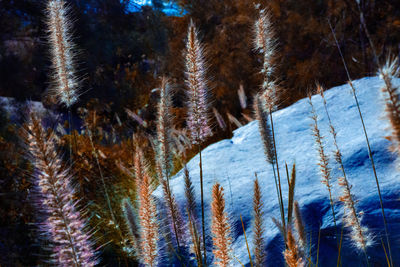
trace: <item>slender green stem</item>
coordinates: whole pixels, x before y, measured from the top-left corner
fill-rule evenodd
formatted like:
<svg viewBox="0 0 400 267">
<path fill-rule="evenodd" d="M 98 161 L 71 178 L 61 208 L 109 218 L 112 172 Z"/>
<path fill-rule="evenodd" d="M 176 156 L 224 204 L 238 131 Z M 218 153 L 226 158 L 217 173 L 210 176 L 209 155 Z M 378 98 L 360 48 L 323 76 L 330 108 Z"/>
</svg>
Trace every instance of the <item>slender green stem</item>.
<svg viewBox="0 0 400 267">
<path fill-rule="evenodd" d="M 205 217 L 204 210 L 203 185 L 203 178 L 202 163 L 201 144 L 199 143 L 198 147 L 199 151 L 199 155 L 200 161 L 199 159 L 200 176 L 201 194 L 201 206 L 202 222 L 202 226 L 203 244 L 204 262 L 204 266 L 207 266 L 206 246 L 205 233 Z"/>
<path fill-rule="evenodd" d="M 385 246 L 384 247 L 384 243 L 381 237 L 381 241 L 384 252 L 388 266 L 389 267 L 391 267 L 390 261 L 389 261 Z"/>
<path fill-rule="evenodd" d="M 384 226 L 386 241 L 387 242 L 390 261 L 391 266 L 393 266 L 393 262 L 391 254 L 391 249 L 388 231 L 386 218 L 381 193 L 379 181 L 376 171 L 374 160 L 372 154 L 368 136 L 365 125 L 363 117 L 358 100 L 355 88 L 353 85 L 352 80 L 349 73 L 346 62 L 345 61 L 334 31 L 328 19 L 329 25 L 338 49 L 340 55 L 349 81 L 349 85 L 351 86 L 353 95 L 355 100 L 362 126 L 368 149 L 368 153 L 371 163 L 375 179 L 378 193 L 380 202 L 382 216 L 383 218 Z M 362 21 L 364 29 L 367 33 L 368 31 L 366 28 L 365 21 Z M 369 37 L 370 43 L 373 45 L 370 47 L 374 48 L 373 44 L 371 39 Z M 374 54 L 377 61 L 377 56 L 374 50 Z"/>
<path fill-rule="evenodd" d="M 72 122 L 71 113 L 71 109 L 69 106 L 68 111 L 68 120 L 69 136 L 69 154 L 70 158 L 69 159 L 71 164 L 73 161 L 72 144 Z"/>
<path fill-rule="evenodd" d="M 320 244 L 321 228 L 321 224 L 319 227 L 318 239 L 317 248 L 317 254 L 316 267 L 318 267 L 319 259 L 319 254 Z"/>
<path fill-rule="evenodd" d="M 172 193 L 170 188 L 169 179 L 169 175 L 167 172 L 166 176 L 167 182 L 167 194 L 169 195 L 168 199 L 169 203 L 169 206 L 173 223 L 174 231 L 177 244 L 177 251 L 179 254 L 179 250 L 180 244 L 177 232 L 176 220 L 175 213 L 173 210 Z"/>
<path fill-rule="evenodd" d="M 341 232 L 340 241 L 338 255 L 337 263 L 337 267 L 339 267 L 339 266 L 341 262 L 341 251 L 343 236 L 344 227 L 343 226 Z"/>
<path fill-rule="evenodd" d="M 86 124 L 87 131 L 88 129 L 88 134 L 90 142 L 98 169 L 102 183 L 103 188 L 106 199 L 107 204 L 112 220 L 115 224 L 122 242 L 125 246 L 125 240 L 124 236 L 123 236 L 120 228 L 113 211 L 111 203 L 106 185 L 100 163 L 98 157 L 96 149 L 94 145 L 91 132 L 87 125 Z M 128 264 L 126 259 L 124 256 L 125 265 L 128 266 Z"/>
<path fill-rule="evenodd" d="M 251 255 L 249 248 L 246 234 L 244 225 L 243 220 L 241 214 L 240 217 L 241 221 L 244 234 L 246 244 L 249 258 L 251 266 L 252 267 L 253 267 L 253 265 Z"/>
<path fill-rule="evenodd" d="M 284 235 L 285 245 L 286 243 L 286 228 L 285 217 L 283 200 L 282 196 L 281 183 L 279 169 L 278 159 L 276 145 L 275 137 L 274 126 L 272 115 L 272 111 L 270 107 L 269 112 L 271 123 L 271 128 L 273 141 L 275 158 L 276 167 L 278 180 L 279 196 L 280 201 L 281 217 L 284 234 Z"/>
</svg>

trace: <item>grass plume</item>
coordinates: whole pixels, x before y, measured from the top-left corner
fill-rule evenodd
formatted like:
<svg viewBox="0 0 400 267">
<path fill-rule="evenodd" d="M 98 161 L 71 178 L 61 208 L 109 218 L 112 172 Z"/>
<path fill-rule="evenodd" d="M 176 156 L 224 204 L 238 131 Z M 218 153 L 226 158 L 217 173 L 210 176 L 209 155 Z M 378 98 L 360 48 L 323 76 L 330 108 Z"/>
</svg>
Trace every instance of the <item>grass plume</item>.
<svg viewBox="0 0 400 267">
<path fill-rule="evenodd" d="M 185 82 L 187 87 L 188 103 L 187 101 L 188 109 L 187 125 L 191 134 L 191 142 L 198 145 L 199 157 L 201 197 L 202 232 L 203 242 L 204 264 L 207 265 L 205 228 L 204 202 L 202 160 L 201 147 L 206 138 L 212 135 L 209 119 L 208 87 L 207 85 L 205 60 L 203 47 L 198 37 L 198 32 L 192 20 L 189 25 L 186 46 L 186 56 L 185 60 L 186 70 L 186 78 Z"/>
<path fill-rule="evenodd" d="M 389 57 L 383 67 L 379 69 L 378 74 L 380 78 L 384 81 L 384 85 L 382 88 L 382 92 L 386 106 L 386 113 L 390 123 L 392 132 L 390 139 L 393 144 L 393 150 L 400 156 L 400 96 L 399 92 L 398 87 L 393 84 L 393 79 L 399 76 L 400 72 L 400 69 L 397 61 Z"/>
<path fill-rule="evenodd" d="M 40 120 L 34 115 L 32 115 L 27 127 L 27 135 L 26 140 L 30 157 L 35 169 L 40 201 L 40 208 L 43 208 L 48 216 L 41 229 L 44 233 L 49 235 L 54 245 L 54 263 L 59 266 L 72 266 L 76 267 L 95 266 L 97 262 L 95 255 L 95 251 L 92 247 L 90 236 L 86 230 L 86 223 L 81 214 L 76 206 L 76 202 L 73 198 L 75 191 L 72 185 L 72 178 L 68 170 L 64 168 L 60 156 L 57 152 L 55 136 L 48 133 L 43 127 Z"/>
<path fill-rule="evenodd" d="M 156 158 L 159 181 L 162 186 L 164 194 L 164 198 L 168 209 L 169 220 L 172 227 L 179 252 L 180 242 L 184 237 L 184 233 L 183 220 L 176 202 L 170 187 L 169 180 L 171 174 L 172 162 L 172 158 L 171 145 L 172 141 L 171 136 L 172 125 L 171 104 L 171 91 L 168 79 L 164 77 L 161 82 L 160 91 L 160 97 L 157 114 L 157 140 L 158 144 L 156 152 Z"/>
<path fill-rule="evenodd" d="M 342 190 L 342 194 L 338 199 L 343 202 L 345 208 L 344 219 L 345 225 L 351 229 L 350 237 L 357 248 L 362 250 L 366 255 L 366 248 L 372 244 L 372 239 L 366 227 L 361 225 L 362 216 L 363 212 L 357 212 L 356 207 L 356 201 L 354 200 L 354 196 L 351 192 L 352 186 L 349 184 L 344 166 L 341 152 L 339 146 L 337 142 L 337 133 L 332 123 L 329 111 L 328 112 L 327 103 L 324 94 L 324 89 L 320 86 L 318 86 L 318 90 L 323 100 L 324 107 L 327 115 L 331 133 L 335 149 L 334 154 L 335 160 L 339 166 L 339 168 L 342 172 L 343 176 L 338 179 L 338 183 Z M 365 258 L 368 258 L 367 254 Z"/>
<path fill-rule="evenodd" d="M 208 137 L 212 135 L 212 132 L 210 126 L 208 92 L 208 88 L 206 76 L 206 70 L 204 53 L 204 49 L 199 39 L 197 30 L 193 22 L 191 21 L 189 26 L 186 45 L 186 58 L 185 62 L 186 68 L 186 79 L 185 81 L 187 89 L 188 103 L 187 101 L 188 109 L 187 125 L 190 130 L 192 139 L 192 143 L 197 144 L 202 143 Z"/>
<path fill-rule="evenodd" d="M 156 208 L 152 194 L 150 179 L 149 175 L 146 172 L 141 183 L 139 196 L 140 204 L 139 210 L 140 226 L 141 253 L 142 253 L 141 259 L 142 263 L 152 267 L 157 266 L 158 252 L 158 248 L 157 244 L 158 240 L 158 224 L 157 219 Z"/>
<path fill-rule="evenodd" d="M 186 164 L 184 166 L 184 173 L 185 189 L 185 193 L 187 208 L 188 213 L 190 217 L 196 219 L 196 204 L 195 193 L 193 185 L 191 180 L 189 171 Z"/>
<path fill-rule="evenodd" d="M 287 266 L 290 267 L 301 267 L 305 266 L 305 264 L 300 252 L 294 236 L 290 227 L 287 231 L 287 239 L 286 248 L 283 254 Z"/>
<path fill-rule="evenodd" d="M 253 110 L 254 110 L 255 117 L 258 121 L 258 126 L 260 134 L 264 149 L 264 153 L 268 162 L 272 165 L 274 165 L 276 160 L 275 156 L 271 130 L 270 125 L 268 119 L 268 113 L 265 109 L 266 104 L 264 98 L 257 94 L 254 98 Z"/>
<path fill-rule="evenodd" d="M 72 40 L 72 26 L 69 17 L 69 9 L 64 0 L 49 0 L 47 6 L 47 22 L 48 39 L 49 39 L 53 73 L 52 78 L 53 88 L 51 90 L 57 98 L 59 102 L 67 107 L 71 106 L 78 100 L 79 92 L 79 79 L 77 78 L 75 66 L 76 54 L 74 51 L 75 45 Z"/>
<path fill-rule="evenodd" d="M 336 218 L 335 214 L 334 203 L 332 195 L 332 188 L 331 179 L 332 181 L 331 173 L 331 169 L 329 166 L 329 159 L 325 151 L 323 137 L 320 132 L 318 124 L 318 116 L 312 102 L 311 92 L 309 95 L 309 103 L 311 107 L 311 118 L 313 122 L 312 128 L 318 153 L 319 159 L 318 165 L 320 169 L 321 178 L 321 182 L 325 185 L 328 191 L 329 195 L 330 204 L 334 223 L 334 225 L 337 232 Z"/>
<path fill-rule="evenodd" d="M 255 23 L 254 28 L 254 37 L 255 35 L 254 45 L 255 49 L 260 52 L 263 56 L 263 65 L 261 69 L 261 74 L 262 72 L 264 78 L 262 86 L 262 95 L 267 99 L 268 108 L 272 110 L 276 103 L 276 90 L 277 88 L 274 80 L 272 77 L 275 67 L 273 63 L 276 47 L 276 41 L 275 34 L 273 30 L 273 26 L 271 20 L 271 16 L 267 9 L 261 9 L 259 12 L 259 16 Z"/>
<path fill-rule="evenodd" d="M 258 178 L 256 177 L 253 188 L 253 218 L 254 216 L 253 229 L 254 235 L 253 242 L 254 246 L 255 266 L 263 266 L 265 261 L 265 241 L 263 235 L 264 235 L 263 206 L 262 196 L 258 180 Z"/>
<path fill-rule="evenodd" d="M 213 253 L 216 259 L 215 264 L 219 266 L 224 267 L 230 266 L 231 258 L 231 246 L 232 242 L 231 235 L 231 230 L 227 214 L 225 210 L 225 203 L 223 189 L 217 182 L 213 187 L 212 194 L 212 202 L 211 206 L 212 216 L 212 224 L 213 242 L 214 246 Z"/>
<path fill-rule="evenodd" d="M 281 183 L 276 145 L 273 119 L 272 112 L 277 106 L 277 86 L 273 77 L 273 73 L 275 68 L 274 63 L 274 59 L 276 47 L 276 40 L 272 25 L 270 13 L 265 9 L 259 9 L 259 15 L 254 25 L 254 44 L 255 50 L 263 55 L 263 64 L 261 69 L 261 73 L 263 76 L 263 81 L 260 94 L 265 101 L 265 103 L 258 103 L 262 105 L 265 105 L 269 116 L 271 128 L 271 138 L 267 135 L 261 137 L 269 138 L 262 141 L 266 145 L 265 149 L 268 161 L 271 163 L 274 171 L 274 178 L 277 191 L 281 217 L 281 221 L 284 239 L 286 239 L 286 228 L 284 207 L 282 195 Z M 261 127 L 267 127 L 265 124 L 266 119 L 261 119 L 260 117 L 259 123 L 263 120 Z M 265 128 L 265 132 L 268 133 L 268 128 Z M 259 112 L 263 111 L 259 108 Z M 275 171 L 275 165 L 276 167 L 276 174 Z"/>
<path fill-rule="evenodd" d="M 294 201 L 294 216 L 295 220 L 294 222 L 294 226 L 298 234 L 298 242 L 304 251 L 306 250 L 307 239 L 304 222 L 302 216 L 300 209 L 299 203 L 296 201 Z"/>
</svg>

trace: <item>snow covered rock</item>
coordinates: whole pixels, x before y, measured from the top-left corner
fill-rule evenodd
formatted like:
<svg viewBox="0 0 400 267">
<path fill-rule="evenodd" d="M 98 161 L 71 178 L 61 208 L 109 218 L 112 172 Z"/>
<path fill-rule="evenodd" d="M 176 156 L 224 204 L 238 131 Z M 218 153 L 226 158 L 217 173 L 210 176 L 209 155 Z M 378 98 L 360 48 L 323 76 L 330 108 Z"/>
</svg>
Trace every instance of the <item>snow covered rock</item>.
<svg viewBox="0 0 400 267">
<path fill-rule="evenodd" d="M 209 146 L 203 150 L 204 191 L 205 208 L 208 238 L 209 262 L 212 256 L 212 243 L 210 230 L 211 216 L 210 204 L 212 185 L 218 181 L 224 188 L 227 210 L 234 226 L 233 253 L 245 266 L 250 266 L 239 215 L 243 216 L 250 247 L 252 251 L 252 209 L 254 173 L 258 174 L 264 200 L 266 249 L 268 266 L 284 266 L 282 254 L 284 244 L 277 228 L 270 218 L 279 218 L 279 209 L 272 167 L 266 162 L 256 120 L 234 131 L 233 139 L 218 142 Z M 315 263 L 319 228 L 321 227 L 319 266 L 337 266 L 337 245 L 327 190 L 320 180 L 317 163 L 318 156 L 311 130 L 310 107 L 307 99 L 303 99 L 294 104 L 273 114 L 284 201 L 287 207 L 288 184 L 286 180 L 285 161 L 291 169 L 292 164 L 296 162 L 297 176 L 295 199 L 299 201 L 307 229 L 308 238 L 312 238 L 312 255 Z M 358 208 L 366 213 L 362 221 L 376 236 L 375 245 L 368 249 L 371 266 L 383 266 L 386 262 L 381 242 L 381 237 L 385 240 L 383 223 L 376 185 L 357 108 L 349 85 L 343 85 L 326 91 L 325 95 L 333 124 L 338 132 L 338 143 L 343 155 L 344 164 L 349 181 L 353 185 L 352 192 L 359 201 Z M 389 229 L 393 258 L 396 267 L 400 265 L 399 241 L 400 225 L 400 204 L 398 200 L 400 196 L 400 173 L 395 164 L 396 157 L 388 149 L 391 143 L 384 137 L 389 135 L 388 123 L 384 116 L 384 103 L 380 96 L 380 89 L 383 83 L 376 77 L 362 78 L 354 82 L 367 129 L 380 182 Z M 319 117 L 319 125 L 326 144 L 326 151 L 331 157 L 330 166 L 332 170 L 335 205 L 339 220 L 338 232 L 342 228 L 341 219 L 344 210 L 338 200 L 341 190 L 336 182 L 341 172 L 332 157 L 333 146 L 328 124 L 321 97 L 317 94 L 312 99 Z M 352 246 L 346 229 L 344 229 L 342 256 L 344 266 L 365 266 L 363 254 L 358 254 Z M 187 165 L 195 189 L 199 210 L 200 205 L 199 156 L 197 154 Z M 183 171 L 180 171 L 171 181 L 171 187 L 182 209 L 185 203 Z M 159 187 L 154 194 L 159 198 L 163 194 Z M 241 266 L 234 258 L 233 266 Z M 400 85 L 400 80 L 395 81 Z"/>
</svg>

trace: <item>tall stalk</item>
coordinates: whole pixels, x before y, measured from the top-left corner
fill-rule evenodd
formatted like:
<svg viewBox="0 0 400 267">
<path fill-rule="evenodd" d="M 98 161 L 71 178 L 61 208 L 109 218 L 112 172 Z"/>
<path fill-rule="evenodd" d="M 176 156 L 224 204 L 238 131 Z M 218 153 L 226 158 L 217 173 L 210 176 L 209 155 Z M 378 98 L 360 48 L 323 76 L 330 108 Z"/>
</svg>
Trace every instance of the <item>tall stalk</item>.
<svg viewBox="0 0 400 267">
<path fill-rule="evenodd" d="M 286 236 L 286 229 L 285 216 L 283 200 L 282 195 L 281 182 L 279 168 L 277 151 L 276 146 L 275 135 L 274 126 L 271 109 L 270 108 L 269 112 L 271 124 L 272 137 L 273 141 L 274 151 L 275 157 L 275 161 L 277 173 L 278 180 L 279 194 L 280 201 L 281 217 L 284 234 L 284 237 L 286 243 L 287 234 Z"/>
<path fill-rule="evenodd" d="M 343 189 L 343 194 L 339 199 L 344 203 L 345 207 L 348 211 L 344 214 L 344 219 L 346 226 L 350 227 L 351 233 L 351 238 L 357 248 L 362 249 L 366 259 L 367 265 L 369 266 L 368 256 L 367 254 L 366 247 L 372 244 L 372 242 L 367 228 L 361 226 L 362 212 L 358 213 L 355 206 L 356 202 L 354 197 L 351 193 L 352 186 L 349 184 L 343 162 L 342 157 L 339 146 L 337 142 L 337 133 L 332 123 L 326 100 L 323 91 L 324 91 L 322 87 L 319 87 L 318 89 L 322 98 L 329 125 L 335 148 L 334 152 L 334 156 L 335 160 L 338 164 L 343 176 L 339 178 L 339 184 Z M 340 253 L 342 241 L 341 242 L 340 240 L 339 249 L 338 264 L 340 261 Z M 343 228 L 342 227 L 341 240 L 342 240 Z"/>
<path fill-rule="evenodd" d="M 337 223 L 335 214 L 334 203 L 332 195 L 331 173 L 331 169 L 329 166 L 329 159 L 326 153 L 322 135 L 321 135 L 318 124 L 318 117 L 316 111 L 312 102 L 312 97 L 309 93 L 309 102 L 311 109 L 311 118 L 313 121 L 312 129 L 313 131 L 313 136 L 315 137 L 315 141 L 317 148 L 319 158 L 318 165 L 320 169 L 321 178 L 322 178 L 321 182 L 325 185 L 328 191 L 329 195 L 330 205 L 332 213 L 335 230 L 336 235 L 337 239 L 337 244 L 339 248 L 339 241 L 337 227 Z"/>
<path fill-rule="evenodd" d="M 264 149 L 264 153 L 267 161 L 271 165 L 273 172 L 274 179 L 278 201 L 281 217 L 281 221 L 284 216 L 282 210 L 283 203 L 281 201 L 281 195 L 278 184 L 278 179 L 276 173 L 275 167 L 276 157 L 275 148 L 275 144 L 269 121 L 270 112 L 265 111 L 266 104 L 263 98 L 258 94 L 254 98 L 254 102 L 253 107 L 256 119 L 258 120 L 258 126 L 260 134 Z"/>
<path fill-rule="evenodd" d="M 167 78 L 163 77 L 161 81 L 160 92 L 160 98 L 157 109 L 157 138 L 156 157 L 158 176 L 159 181 L 162 186 L 164 194 L 164 198 L 169 211 L 170 221 L 172 225 L 177 245 L 177 251 L 179 254 L 180 241 L 180 237 L 183 229 L 178 229 L 177 222 L 179 215 L 179 211 L 174 197 L 171 190 L 169 180 L 172 166 L 171 145 L 172 116 L 171 111 L 172 104 L 171 97 L 172 92 Z"/>
<path fill-rule="evenodd" d="M 254 45 L 256 50 L 263 55 L 263 64 L 261 69 L 261 73 L 263 76 L 263 82 L 261 88 L 261 95 L 266 101 L 265 105 L 268 113 L 271 124 L 271 133 L 264 135 L 262 131 L 268 132 L 270 129 L 263 130 L 261 127 L 267 127 L 268 118 L 265 119 L 259 118 L 259 123 L 264 125 L 260 125 L 260 131 L 263 139 L 265 152 L 268 160 L 271 164 L 273 168 L 275 183 L 277 191 L 283 229 L 283 235 L 286 243 L 286 237 L 287 239 L 283 199 L 282 196 L 281 182 L 277 155 L 274 126 L 272 115 L 272 111 L 276 106 L 277 90 L 277 86 L 273 77 L 273 72 L 275 68 L 274 62 L 274 58 L 276 47 L 276 40 L 271 21 L 271 16 L 268 10 L 262 9 L 259 12 L 259 16 L 255 22 L 254 29 Z M 275 165 L 276 167 L 276 174 L 275 171 Z"/>
<path fill-rule="evenodd" d="M 202 161 L 201 146 L 199 143 L 198 147 L 199 151 L 199 160 L 200 178 L 201 196 L 201 208 L 202 226 L 203 244 L 204 263 L 205 266 L 207 266 L 206 259 L 207 259 L 206 252 L 205 230 L 205 222 L 204 205 L 203 194 L 204 196 L 203 189 L 203 180 Z"/>
<path fill-rule="evenodd" d="M 374 175 L 380 203 L 381 210 L 384 226 L 386 241 L 388 246 L 388 250 L 391 266 L 393 266 L 393 262 L 391 253 L 391 249 L 388 231 L 387 224 L 381 191 L 380 186 L 379 180 L 376 171 L 376 169 L 373 157 L 369 140 L 362 113 L 360 107 L 355 88 L 353 84 L 350 76 L 349 71 L 340 47 L 334 30 L 330 22 L 328 21 L 329 25 L 337 47 L 344 67 L 349 81 L 348 82 L 352 90 L 352 92 L 357 108 L 360 119 L 362 126 L 366 142 L 369 156 Z M 362 21 L 365 31 L 368 32 L 365 25 L 365 21 L 363 19 Z M 374 52 L 375 57 L 377 52 Z M 371 43 L 373 45 L 372 40 Z"/>
<path fill-rule="evenodd" d="M 198 32 L 193 22 L 191 21 L 189 26 L 186 45 L 186 70 L 185 74 L 186 78 L 185 82 L 187 87 L 188 104 L 188 109 L 187 124 L 191 134 L 191 140 L 193 144 L 198 146 L 200 160 L 199 164 L 200 172 L 201 198 L 202 220 L 203 243 L 204 261 L 204 265 L 207 265 L 206 248 L 205 223 L 204 212 L 203 183 L 202 157 L 201 152 L 202 145 L 207 138 L 212 135 L 212 132 L 210 126 L 208 95 L 208 89 L 206 75 L 206 67 L 203 47 L 198 38 Z"/>
</svg>

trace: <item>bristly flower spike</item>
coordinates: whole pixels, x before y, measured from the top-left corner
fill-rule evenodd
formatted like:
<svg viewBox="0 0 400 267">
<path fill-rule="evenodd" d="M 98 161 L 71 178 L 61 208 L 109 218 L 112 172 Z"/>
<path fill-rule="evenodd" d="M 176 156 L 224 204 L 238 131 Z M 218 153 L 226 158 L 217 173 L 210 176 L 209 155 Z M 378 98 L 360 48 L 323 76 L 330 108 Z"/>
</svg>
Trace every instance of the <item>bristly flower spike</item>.
<svg viewBox="0 0 400 267">
<path fill-rule="evenodd" d="M 330 115 L 328 109 L 326 100 L 324 94 L 324 90 L 322 86 L 318 86 L 318 90 L 323 100 L 325 111 L 327 115 L 331 134 L 333 138 L 334 147 L 335 147 L 334 153 L 334 157 L 339 166 L 339 168 L 342 172 L 343 176 L 338 179 L 338 183 L 342 190 L 342 194 L 338 199 L 343 202 L 345 210 L 343 219 L 346 226 L 350 228 L 350 236 L 352 240 L 354 245 L 359 249 L 364 251 L 366 258 L 368 258 L 366 251 L 366 247 L 373 245 L 372 236 L 369 232 L 368 228 L 361 225 L 363 211 L 357 212 L 356 205 L 355 196 L 351 192 L 352 186 L 349 184 L 344 166 L 341 152 L 339 146 L 337 142 L 337 133 L 332 123 Z"/>
<path fill-rule="evenodd" d="M 171 149 L 171 134 L 172 126 L 171 103 L 171 91 L 168 79 L 163 77 L 161 81 L 161 85 L 159 89 L 160 93 L 160 98 L 158 106 L 157 119 L 157 137 L 158 145 L 156 153 L 158 163 L 161 171 L 160 175 L 161 175 L 160 179 L 164 179 L 169 180 L 170 171 L 172 166 Z"/>
<path fill-rule="evenodd" d="M 87 225 L 76 206 L 76 201 L 73 201 L 74 189 L 71 183 L 72 178 L 63 166 L 60 155 L 57 152 L 55 136 L 52 134 L 48 134 L 41 124 L 40 120 L 35 115 L 31 115 L 31 119 L 27 126 L 26 139 L 30 158 L 35 168 L 40 206 L 45 212 L 48 217 L 42 226 L 41 231 L 49 236 L 54 246 L 54 261 L 59 266 L 68 266 L 78 267 L 95 266 L 97 262 L 95 253 L 90 240 L 90 236 L 86 230 Z"/>
<path fill-rule="evenodd" d="M 287 242 L 285 251 L 283 253 L 286 264 L 289 267 L 304 267 L 305 265 L 304 260 L 301 256 L 301 253 L 297 244 L 294 236 L 291 229 L 289 228 L 287 232 Z"/>
<path fill-rule="evenodd" d="M 232 247 L 231 228 L 225 208 L 225 203 L 223 189 L 217 182 L 213 187 L 212 194 L 212 202 L 211 206 L 212 216 L 212 225 L 213 241 L 214 247 L 213 252 L 216 259 L 215 264 L 221 267 L 225 267 L 230 266 Z"/>
<path fill-rule="evenodd" d="M 254 240 L 253 242 L 254 244 L 255 266 L 263 266 L 265 261 L 265 249 L 264 251 L 265 245 L 264 235 L 263 208 L 263 204 L 261 192 L 258 180 L 256 175 L 253 188 L 254 193 L 253 200 L 253 214 L 254 220 L 253 224 Z"/>
<path fill-rule="evenodd" d="M 163 189 L 164 197 L 168 210 L 169 221 L 173 232 L 174 232 L 178 248 L 182 245 L 181 243 L 186 239 L 184 223 L 176 201 L 170 187 L 169 180 L 172 164 L 172 153 L 171 149 L 172 139 L 171 134 L 172 130 L 171 99 L 171 89 L 167 78 L 163 77 L 161 82 L 160 91 L 160 98 L 158 106 L 157 134 L 158 144 L 156 158 L 158 169 L 158 177 Z"/>
<path fill-rule="evenodd" d="M 206 77 L 206 70 L 204 54 L 204 49 L 198 38 L 198 32 L 193 22 L 191 21 L 189 26 L 186 47 L 186 56 L 185 60 L 186 70 L 186 81 L 188 100 L 188 112 L 187 125 L 190 130 L 193 144 L 201 143 L 208 137 L 212 135 L 210 125 L 208 95 L 208 87 Z"/>
<path fill-rule="evenodd" d="M 254 102 L 253 107 L 256 120 L 258 120 L 259 131 L 261 136 L 261 139 L 263 143 L 264 151 L 267 161 L 271 164 L 275 164 L 275 157 L 274 146 L 272 138 L 272 134 L 268 117 L 268 113 L 265 109 L 266 104 L 265 99 L 261 97 L 258 94 L 254 96 Z"/>
<path fill-rule="evenodd" d="M 272 76 L 274 69 L 273 61 L 276 48 L 276 40 L 269 12 L 262 8 L 259 12 L 259 18 L 256 20 L 254 28 L 255 32 L 255 37 L 254 46 L 257 51 L 263 54 L 263 65 L 261 71 L 263 75 L 264 79 L 262 86 L 262 94 L 266 99 L 270 110 L 273 110 L 276 105 L 277 87 L 274 80 Z"/>
<path fill-rule="evenodd" d="M 187 91 L 188 99 L 188 110 L 187 125 L 191 133 L 191 140 L 192 144 L 197 144 L 199 151 L 199 156 L 201 199 L 202 230 L 203 242 L 203 257 L 205 265 L 207 265 L 207 255 L 205 232 L 204 192 L 203 185 L 202 159 L 201 148 L 202 143 L 213 133 L 210 126 L 208 97 L 207 86 L 205 61 L 203 47 L 199 40 L 197 30 L 192 20 L 189 26 L 186 47 L 186 56 L 185 60 L 186 70 L 185 74 L 186 78 L 185 82 L 188 89 Z"/>
<path fill-rule="evenodd" d="M 392 134 L 390 138 L 393 144 L 393 150 L 397 152 L 400 156 L 400 95 L 398 86 L 394 86 L 393 79 L 399 76 L 400 72 L 400 68 L 397 61 L 389 57 L 383 67 L 379 69 L 378 74 L 380 78 L 384 81 L 384 86 L 382 87 L 382 91 L 384 98 L 386 106 L 386 110 L 387 116 L 391 124 Z"/>
<path fill-rule="evenodd" d="M 336 219 L 334 207 L 334 203 L 332 195 L 332 182 L 331 169 L 329 165 L 329 159 L 326 153 L 325 148 L 325 144 L 318 125 L 318 116 L 314 106 L 312 102 L 312 96 L 310 92 L 308 96 L 309 98 L 309 102 L 311 109 L 311 118 L 313 121 L 312 127 L 313 135 L 315 139 L 316 148 L 318 153 L 319 160 L 317 164 L 319 167 L 321 178 L 321 183 L 325 185 L 328 191 L 334 224 L 337 233 Z"/>
<path fill-rule="evenodd" d="M 157 266 L 158 254 L 158 231 L 157 212 L 152 193 L 150 179 L 149 175 L 146 172 L 140 185 L 139 201 L 140 201 L 139 213 L 140 225 L 140 236 L 141 256 L 141 260 L 143 264 L 150 267 Z"/>
<path fill-rule="evenodd" d="M 76 60 L 75 45 L 72 40 L 72 26 L 69 17 L 69 9 L 64 0 L 50 0 L 47 5 L 47 21 L 48 39 L 49 39 L 53 73 L 52 78 L 52 92 L 57 98 L 59 102 L 67 107 L 71 106 L 78 100 L 79 94 L 79 86 L 80 82 L 76 74 Z"/>
</svg>

